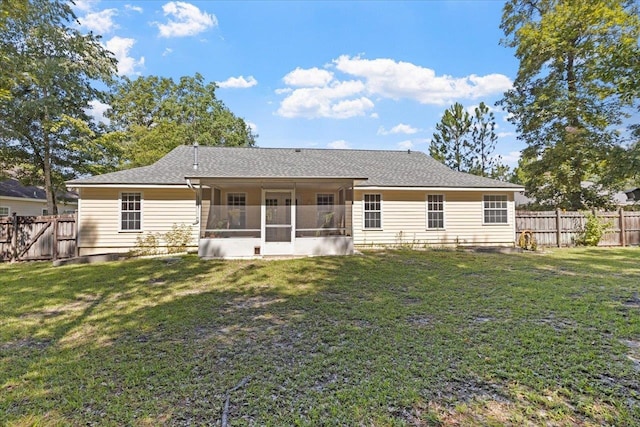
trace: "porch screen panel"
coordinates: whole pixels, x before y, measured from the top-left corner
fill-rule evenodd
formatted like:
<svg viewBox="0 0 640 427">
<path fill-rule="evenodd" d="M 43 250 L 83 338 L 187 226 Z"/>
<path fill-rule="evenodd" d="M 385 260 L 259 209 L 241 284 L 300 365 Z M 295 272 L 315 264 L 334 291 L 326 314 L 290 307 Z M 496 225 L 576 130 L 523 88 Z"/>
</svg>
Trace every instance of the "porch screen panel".
<svg viewBox="0 0 640 427">
<path fill-rule="evenodd" d="M 265 192 L 265 208 L 266 212 L 265 225 L 265 242 L 290 242 L 292 230 L 291 213 L 291 201 L 289 193 L 269 192 Z"/>
</svg>

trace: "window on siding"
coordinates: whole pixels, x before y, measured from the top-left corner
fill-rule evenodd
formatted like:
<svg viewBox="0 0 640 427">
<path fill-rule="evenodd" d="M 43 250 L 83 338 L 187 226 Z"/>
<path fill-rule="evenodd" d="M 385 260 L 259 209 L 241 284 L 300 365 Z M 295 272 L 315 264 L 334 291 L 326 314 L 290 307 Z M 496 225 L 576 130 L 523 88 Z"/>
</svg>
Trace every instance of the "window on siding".
<svg viewBox="0 0 640 427">
<path fill-rule="evenodd" d="M 121 193 L 121 230 L 126 231 L 141 231 L 141 193 Z"/>
<path fill-rule="evenodd" d="M 444 229 L 444 195 L 427 195 L 427 229 Z"/>
<path fill-rule="evenodd" d="M 0 217 L 4 217 L 9 216 L 10 212 L 9 207 L 5 206 L 0 206 Z"/>
<path fill-rule="evenodd" d="M 381 194 L 364 194 L 364 228 L 381 228 Z"/>
<path fill-rule="evenodd" d="M 236 229 L 246 229 L 246 193 L 227 193 L 227 200 L 229 223 L 229 228 Z"/>
<path fill-rule="evenodd" d="M 507 199 L 507 195 L 485 195 L 483 199 L 484 215 L 484 224 L 506 224 L 508 220 Z"/>
<path fill-rule="evenodd" d="M 42 215 L 45 216 L 49 215 L 49 212 L 47 208 L 43 208 L 42 211 Z"/>
</svg>

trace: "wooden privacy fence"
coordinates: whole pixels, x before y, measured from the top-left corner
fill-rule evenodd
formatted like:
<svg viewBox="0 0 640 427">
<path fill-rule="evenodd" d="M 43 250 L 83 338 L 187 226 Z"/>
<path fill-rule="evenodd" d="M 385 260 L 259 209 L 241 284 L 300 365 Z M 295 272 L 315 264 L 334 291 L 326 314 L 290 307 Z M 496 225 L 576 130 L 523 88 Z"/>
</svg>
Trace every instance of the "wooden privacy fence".
<svg viewBox="0 0 640 427">
<path fill-rule="evenodd" d="M 557 211 L 516 211 L 516 242 L 523 231 L 530 231 L 538 246 L 574 246 L 576 241 L 581 235 L 586 223 L 586 213 L 580 212 L 556 210 Z M 621 209 L 613 212 L 594 212 L 601 221 L 610 224 L 598 246 L 623 246 L 640 244 L 640 211 L 625 211 Z"/>
<path fill-rule="evenodd" d="M 68 258 L 76 256 L 76 237 L 77 233 L 76 220 L 76 215 L 40 216 L 34 217 L 14 216 L 0 218 L 0 261 L 54 260 L 61 258 Z"/>
</svg>

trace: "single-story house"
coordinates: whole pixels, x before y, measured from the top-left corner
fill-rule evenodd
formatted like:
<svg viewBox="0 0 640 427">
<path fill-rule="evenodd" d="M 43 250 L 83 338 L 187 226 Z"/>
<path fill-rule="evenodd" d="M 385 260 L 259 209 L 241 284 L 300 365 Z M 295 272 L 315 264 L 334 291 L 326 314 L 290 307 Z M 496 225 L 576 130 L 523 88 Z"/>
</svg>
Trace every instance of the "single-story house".
<svg viewBox="0 0 640 427">
<path fill-rule="evenodd" d="M 9 216 L 15 213 L 17 216 L 38 216 L 50 214 L 48 210 L 45 190 L 42 187 L 22 185 L 17 179 L 7 179 L 0 182 L 0 217 Z M 77 194 L 70 192 L 58 193 L 58 202 L 57 206 L 59 214 L 66 213 L 75 213 L 77 206 Z"/>
<path fill-rule="evenodd" d="M 401 245 L 433 246 L 464 245 L 514 246 L 515 237 L 514 193 L 523 191 L 522 186 L 453 171 L 420 151 L 395 151 L 274 148 L 200 147 L 178 147 L 152 165 L 69 181 L 66 185 L 79 191 L 78 222 L 78 247 L 80 255 L 130 251 L 145 233 L 165 234 L 174 225 L 191 227 L 193 248 L 204 258 L 304 255 L 351 254 L 355 248 Z"/>
</svg>

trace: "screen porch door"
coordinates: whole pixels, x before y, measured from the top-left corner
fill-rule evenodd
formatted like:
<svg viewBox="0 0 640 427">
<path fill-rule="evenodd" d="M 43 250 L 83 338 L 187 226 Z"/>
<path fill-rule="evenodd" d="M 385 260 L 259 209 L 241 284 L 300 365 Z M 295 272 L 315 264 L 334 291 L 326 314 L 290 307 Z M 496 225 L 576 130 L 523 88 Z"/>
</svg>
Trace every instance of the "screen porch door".
<svg viewBox="0 0 640 427">
<path fill-rule="evenodd" d="M 262 255 L 292 255 L 294 251 L 295 223 L 295 205 L 290 201 L 294 200 L 294 190 L 263 190 L 262 195 Z"/>
</svg>

